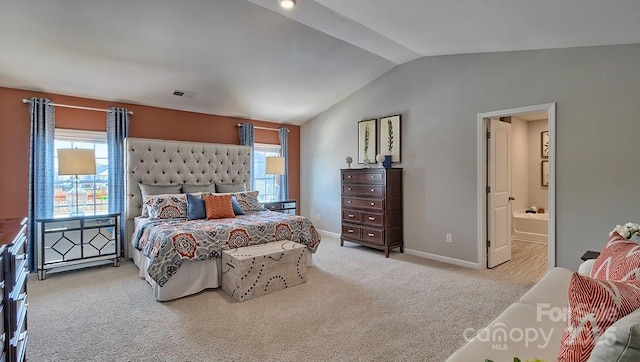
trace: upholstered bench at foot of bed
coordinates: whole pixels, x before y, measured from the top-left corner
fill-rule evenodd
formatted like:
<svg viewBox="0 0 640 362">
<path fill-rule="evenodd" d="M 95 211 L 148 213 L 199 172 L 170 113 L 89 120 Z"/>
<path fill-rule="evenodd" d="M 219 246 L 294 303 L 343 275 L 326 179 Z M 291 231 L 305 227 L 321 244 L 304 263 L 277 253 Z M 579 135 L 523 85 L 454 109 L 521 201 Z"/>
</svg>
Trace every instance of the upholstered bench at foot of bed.
<svg viewBox="0 0 640 362">
<path fill-rule="evenodd" d="M 280 241 L 222 251 L 222 289 L 237 301 L 244 301 L 306 282 L 305 274 L 307 266 L 306 246 L 290 241 Z"/>
</svg>

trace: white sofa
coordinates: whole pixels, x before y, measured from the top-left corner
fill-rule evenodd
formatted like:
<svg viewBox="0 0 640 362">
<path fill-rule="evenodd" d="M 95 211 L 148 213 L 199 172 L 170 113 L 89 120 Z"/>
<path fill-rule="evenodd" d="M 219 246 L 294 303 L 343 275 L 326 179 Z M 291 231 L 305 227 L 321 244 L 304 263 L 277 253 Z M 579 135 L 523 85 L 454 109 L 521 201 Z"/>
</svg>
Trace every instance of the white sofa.
<svg viewBox="0 0 640 362">
<path fill-rule="evenodd" d="M 489 359 L 497 362 L 512 361 L 515 356 L 523 361 L 538 359 L 549 361 L 556 361 L 560 346 L 561 337 L 565 326 L 563 315 L 568 309 L 568 289 L 573 272 L 564 268 L 556 268 L 551 270 L 518 301 L 506 309 L 502 314 L 476 335 L 472 329 L 465 331 L 465 338 L 471 338 L 466 344 L 446 360 L 450 362 L 463 362 L 482 361 Z M 580 266 L 579 273 L 585 275 L 589 274 L 596 260 L 588 260 Z"/>
</svg>

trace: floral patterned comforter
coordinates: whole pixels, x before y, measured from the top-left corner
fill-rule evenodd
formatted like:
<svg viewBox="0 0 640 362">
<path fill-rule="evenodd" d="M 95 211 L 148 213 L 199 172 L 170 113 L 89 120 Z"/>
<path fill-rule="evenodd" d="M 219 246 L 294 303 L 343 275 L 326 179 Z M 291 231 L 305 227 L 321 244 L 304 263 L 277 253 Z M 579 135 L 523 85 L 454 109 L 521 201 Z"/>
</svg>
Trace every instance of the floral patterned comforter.
<svg viewBox="0 0 640 362">
<path fill-rule="evenodd" d="M 321 239 L 313 224 L 305 217 L 280 213 L 271 211 L 259 211 L 224 219 L 208 220 L 166 219 L 146 220 L 139 222 L 132 239 L 133 246 L 150 258 L 151 262 L 147 271 L 152 279 L 162 286 L 175 274 L 184 260 L 204 260 L 220 257 L 222 250 L 276 241 L 289 240 L 306 245 L 309 251 L 315 253 Z"/>
</svg>

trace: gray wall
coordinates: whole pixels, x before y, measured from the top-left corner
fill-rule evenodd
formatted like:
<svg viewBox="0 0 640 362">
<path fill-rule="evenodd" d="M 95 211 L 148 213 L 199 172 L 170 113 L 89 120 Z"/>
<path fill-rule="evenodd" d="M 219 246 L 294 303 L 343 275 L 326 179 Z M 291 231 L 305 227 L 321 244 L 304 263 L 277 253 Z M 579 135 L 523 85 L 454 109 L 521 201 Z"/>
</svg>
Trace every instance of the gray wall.
<svg viewBox="0 0 640 362">
<path fill-rule="evenodd" d="M 630 45 L 531 51 L 425 57 L 395 68 L 301 127 L 301 193 L 305 196 L 301 213 L 312 218 L 318 229 L 340 233 L 340 184 L 339 169 L 346 166 L 344 159 L 348 154 L 356 158 L 357 122 L 364 119 L 402 113 L 402 164 L 396 166 L 404 167 L 404 194 L 405 248 L 477 263 L 476 129 L 478 113 L 553 102 L 557 102 L 557 265 L 573 268 L 579 266 L 579 258 L 586 249 L 601 250 L 609 231 L 617 224 L 639 220 L 640 188 L 639 142 L 640 136 L 640 45 Z M 445 233 L 453 233 L 453 243 L 445 243 Z"/>
</svg>

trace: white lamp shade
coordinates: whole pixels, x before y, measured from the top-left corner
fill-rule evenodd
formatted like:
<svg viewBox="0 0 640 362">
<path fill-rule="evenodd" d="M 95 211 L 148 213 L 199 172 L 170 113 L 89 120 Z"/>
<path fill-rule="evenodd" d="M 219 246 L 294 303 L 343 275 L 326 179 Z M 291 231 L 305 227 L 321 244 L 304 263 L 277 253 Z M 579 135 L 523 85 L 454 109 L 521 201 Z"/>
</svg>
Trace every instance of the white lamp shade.
<svg viewBox="0 0 640 362">
<path fill-rule="evenodd" d="M 90 175 L 96 173 L 95 151 L 92 149 L 80 149 L 75 148 L 71 149 L 58 149 L 58 175 Z"/>
<path fill-rule="evenodd" d="M 285 158 L 283 157 L 266 157 L 266 167 L 265 174 L 272 174 L 281 175 L 285 174 Z"/>
</svg>

